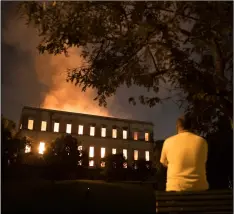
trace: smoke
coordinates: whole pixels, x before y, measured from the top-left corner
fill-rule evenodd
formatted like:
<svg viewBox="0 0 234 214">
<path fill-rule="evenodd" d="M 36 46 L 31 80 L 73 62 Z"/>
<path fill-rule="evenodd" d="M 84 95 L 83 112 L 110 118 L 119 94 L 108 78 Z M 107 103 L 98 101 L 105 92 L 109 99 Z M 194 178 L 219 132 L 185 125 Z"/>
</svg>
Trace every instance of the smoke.
<svg viewBox="0 0 234 214">
<path fill-rule="evenodd" d="M 47 54 L 40 55 L 36 48 L 39 43 L 40 39 L 37 34 L 36 29 L 26 26 L 24 20 L 19 18 L 11 13 L 7 20 L 6 27 L 3 32 L 3 39 L 6 44 L 16 47 L 21 51 L 29 53 L 32 59 L 33 65 L 39 81 L 42 84 L 46 87 L 46 91 L 36 95 L 42 98 L 41 107 L 51 109 L 92 114 L 106 116 L 113 116 L 107 108 L 100 107 L 97 102 L 93 100 L 95 96 L 95 91 L 92 89 L 88 89 L 85 93 L 78 87 L 66 81 L 67 74 L 66 69 L 73 68 L 81 66 L 84 61 L 80 56 L 79 49 L 75 48 L 71 48 L 69 51 L 69 58 L 62 54 L 54 56 Z M 114 101 L 114 97 L 108 100 L 108 104 L 111 105 Z M 23 67 L 26 69 L 30 69 L 25 65 L 20 65 L 18 67 Z M 30 82 L 30 78 L 26 81 Z M 121 116 L 125 116 L 122 112 Z M 27 76 L 23 77 L 27 79 Z"/>
</svg>

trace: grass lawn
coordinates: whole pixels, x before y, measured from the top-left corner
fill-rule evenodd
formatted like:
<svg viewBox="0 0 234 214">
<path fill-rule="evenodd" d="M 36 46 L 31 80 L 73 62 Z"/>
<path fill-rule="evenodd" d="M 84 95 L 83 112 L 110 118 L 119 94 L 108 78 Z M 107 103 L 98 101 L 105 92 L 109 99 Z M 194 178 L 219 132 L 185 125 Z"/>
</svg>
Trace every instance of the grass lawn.
<svg viewBox="0 0 234 214">
<path fill-rule="evenodd" d="M 20 213 L 25 214 L 30 213 L 34 214 L 59 213 L 67 214 L 74 213 L 106 213 L 110 214 L 115 213 L 140 213 L 144 214 L 151 213 L 155 213 L 155 201 L 153 189 L 150 185 L 129 184 L 123 183 L 107 183 L 103 181 L 78 180 L 76 181 L 63 181 L 54 183 L 47 181 L 33 181 L 9 182 L 2 185 L 2 214 L 11 213 Z"/>
</svg>

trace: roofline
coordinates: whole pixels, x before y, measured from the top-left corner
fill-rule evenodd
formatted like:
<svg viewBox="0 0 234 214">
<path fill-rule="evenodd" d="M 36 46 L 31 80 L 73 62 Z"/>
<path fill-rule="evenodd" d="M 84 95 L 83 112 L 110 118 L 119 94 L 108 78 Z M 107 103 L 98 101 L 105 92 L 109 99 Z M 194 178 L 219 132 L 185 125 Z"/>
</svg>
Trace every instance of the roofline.
<svg viewBox="0 0 234 214">
<path fill-rule="evenodd" d="M 70 112 L 58 110 L 42 108 L 32 107 L 28 106 L 24 106 L 22 110 L 23 111 L 25 109 L 30 109 L 43 111 L 47 111 L 61 113 L 66 114 L 77 115 L 88 116 L 104 119 L 110 120 L 123 121 L 135 123 L 141 123 L 154 126 L 154 124 L 152 122 L 136 120 L 124 119 L 113 117 L 101 116 L 89 114 L 79 113 L 74 112 Z"/>
</svg>

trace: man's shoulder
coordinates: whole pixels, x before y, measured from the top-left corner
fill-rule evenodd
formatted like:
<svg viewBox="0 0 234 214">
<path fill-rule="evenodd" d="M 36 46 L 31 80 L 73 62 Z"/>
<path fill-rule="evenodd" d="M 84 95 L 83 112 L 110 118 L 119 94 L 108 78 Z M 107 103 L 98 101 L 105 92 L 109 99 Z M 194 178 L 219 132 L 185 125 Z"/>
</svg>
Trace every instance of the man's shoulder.
<svg viewBox="0 0 234 214">
<path fill-rule="evenodd" d="M 192 137 L 196 138 L 196 139 L 201 141 L 206 142 L 205 138 L 202 137 L 194 133 L 190 133 Z"/>
<path fill-rule="evenodd" d="M 165 143 L 170 142 L 174 140 L 178 137 L 178 134 L 171 136 L 167 138 L 166 139 L 164 142 Z"/>
</svg>

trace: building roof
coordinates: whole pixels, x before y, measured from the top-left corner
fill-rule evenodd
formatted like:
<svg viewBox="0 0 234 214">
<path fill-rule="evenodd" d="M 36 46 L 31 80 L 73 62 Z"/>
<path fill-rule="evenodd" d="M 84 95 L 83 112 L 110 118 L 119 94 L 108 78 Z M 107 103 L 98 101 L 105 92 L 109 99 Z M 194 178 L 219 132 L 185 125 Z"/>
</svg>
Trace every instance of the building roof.
<svg viewBox="0 0 234 214">
<path fill-rule="evenodd" d="M 38 111 L 46 111 L 59 113 L 64 114 L 69 114 L 79 116 L 77 115 L 85 116 L 89 116 L 97 118 L 109 120 L 124 121 L 132 123 L 139 123 L 144 124 L 151 125 L 153 126 L 154 124 L 152 122 L 146 121 L 135 120 L 125 119 L 118 118 L 112 117 L 101 116 L 89 114 L 80 113 L 72 112 L 63 111 L 50 109 L 43 108 L 39 108 L 33 107 L 25 106 L 24 105 L 23 110 L 26 109 L 30 109 Z"/>
</svg>

